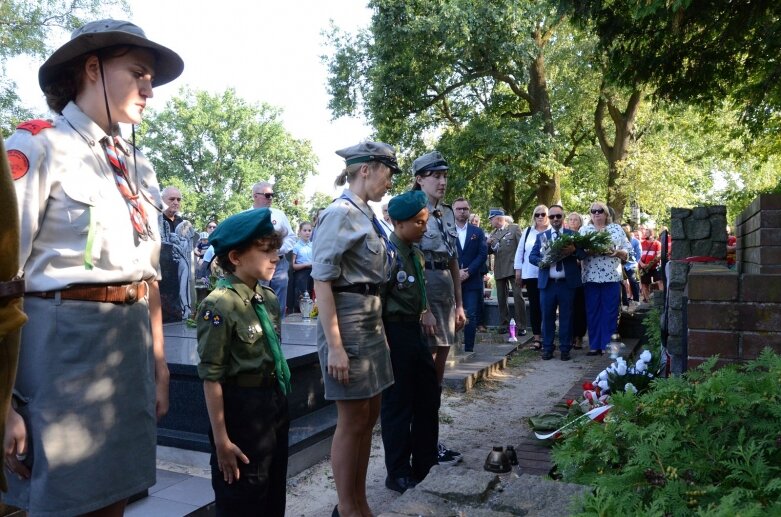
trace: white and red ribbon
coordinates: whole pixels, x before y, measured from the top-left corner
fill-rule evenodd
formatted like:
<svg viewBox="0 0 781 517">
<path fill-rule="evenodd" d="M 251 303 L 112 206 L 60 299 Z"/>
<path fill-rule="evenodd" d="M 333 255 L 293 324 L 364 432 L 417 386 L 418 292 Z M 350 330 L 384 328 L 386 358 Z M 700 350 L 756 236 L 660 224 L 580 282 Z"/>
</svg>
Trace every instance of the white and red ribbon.
<svg viewBox="0 0 781 517">
<path fill-rule="evenodd" d="M 542 434 L 535 432 L 536 439 L 545 440 L 551 438 L 557 438 L 561 435 L 563 430 L 571 426 L 586 417 L 591 421 L 602 422 L 609 411 L 612 407 L 612 405 L 603 405 L 595 408 L 587 412 L 558 429 L 557 430 L 547 434 Z"/>
</svg>

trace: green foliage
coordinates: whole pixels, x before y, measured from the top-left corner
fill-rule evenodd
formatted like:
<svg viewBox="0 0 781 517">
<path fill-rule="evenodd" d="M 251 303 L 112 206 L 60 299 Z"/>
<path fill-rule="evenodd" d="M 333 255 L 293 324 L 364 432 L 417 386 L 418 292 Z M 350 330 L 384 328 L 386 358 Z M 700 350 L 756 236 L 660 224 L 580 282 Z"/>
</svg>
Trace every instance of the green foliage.
<svg viewBox="0 0 781 517">
<path fill-rule="evenodd" d="M 757 360 L 741 366 L 730 366 L 715 370 L 716 357 L 681 377 L 655 380 L 649 393 L 640 397 L 626 393 L 616 393 L 611 399 L 613 407 L 604 424 L 583 426 L 554 448 L 553 455 L 564 480 L 593 485 L 596 491 L 584 498 L 581 515 L 778 515 L 781 509 L 781 358 L 767 348 Z"/>
<path fill-rule="evenodd" d="M 172 183 L 181 189 L 183 196 L 182 207 L 184 213 L 199 228 L 212 218 L 221 219 L 252 206 L 251 188 L 257 181 L 273 181 L 276 194 L 274 206 L 284 211 L 294 226 L 298 220 L 309 218 L 304 205 L 303 185 L 307 177 L 315 172 L 316 158 L 309 142 L 293 138 L 282 125 L 279 110 L 266 104 L 251 104 L 237 96 L 232 88 L 218 95 L 183 88 L 178 96 L 171 99 L 160 113 L 150 112 L 141 126 L 139 141 L 155 168 L 162 187 Z"/>
<path fill-rule="evenodd" d="M 7 136 L 18 122 L 37 116 L 22 106 L 16 92 L 16 83 L 6 75 L 6 65 L 9 59 L 21 55 L 35 56 L 44 59 L 50 50 L 49 41 L 51 31 L 61 29 L 69 32 L 82 25 L 87 21 L 105 16 L 112 12 L 120 11 L 130 13 L 126 0 L 72 0 L 68 1 L 46 0 L 1 0 L 0 5 L 0 134 Z"/>
</svg>

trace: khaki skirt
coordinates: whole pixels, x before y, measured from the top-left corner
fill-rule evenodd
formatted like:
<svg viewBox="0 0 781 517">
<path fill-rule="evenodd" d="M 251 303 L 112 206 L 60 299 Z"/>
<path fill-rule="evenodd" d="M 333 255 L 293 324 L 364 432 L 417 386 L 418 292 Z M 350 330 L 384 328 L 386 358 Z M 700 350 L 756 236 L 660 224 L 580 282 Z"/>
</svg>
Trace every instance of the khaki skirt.
<svg viewBox="0 0 781 517">
<path fill-rule="evenodd" d="M 451 274 L 449 270 L 427 270 L 425 271 L 426 283 L 426 290 L 429 307 L 436 319 L 436 334 L 428 337 L 429 348 L 434 348 L 440 346 L 451 346 L 456 344 L 455 325 L 455 300 L 453 283 Z"/>
</svg>

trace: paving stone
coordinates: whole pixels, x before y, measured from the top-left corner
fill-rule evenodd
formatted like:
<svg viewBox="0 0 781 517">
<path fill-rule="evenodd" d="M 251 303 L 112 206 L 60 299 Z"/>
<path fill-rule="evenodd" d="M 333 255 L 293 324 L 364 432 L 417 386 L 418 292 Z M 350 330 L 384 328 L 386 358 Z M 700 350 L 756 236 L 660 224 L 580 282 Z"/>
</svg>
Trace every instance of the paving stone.
<svg viewBox="0 0 781 517">
<path fill-rule="evenodd" d="M 494 494 L 488 503 L 494 510 L 507 512 L 513 515 L 532 515 L 536 517 L 558 517 L 569 514 L 569 510 L 573 500 L 591 489 L 586 486 L 555 481 L 537 476 L 523 475 L 515 479 L 512 479 L 502 486 L 502 491 Z"/>
<path fill-rule="evenodd" d="M 448 501 L 430 493 L 417 489 L 408 490 L 391 504 L 388 513 L 380 513 L 379 517 L 411 516 L 430 517 L 453 517 L 457 516 L 457 512 Z M 426 479 L 433 477 L 431 472 Z"/>
<path fill-rule="evenodd" d="M 415 490 L 423 491 L 448 500 L 461 503 L 466 503 L 483 501 L 492 487 L 496 485 L 499 479 L 497 475 L 486 471 L 478 471 L 467 469 L 451 469 L 434 466 L 427 477 L 417 486 Z"/>
</svg>

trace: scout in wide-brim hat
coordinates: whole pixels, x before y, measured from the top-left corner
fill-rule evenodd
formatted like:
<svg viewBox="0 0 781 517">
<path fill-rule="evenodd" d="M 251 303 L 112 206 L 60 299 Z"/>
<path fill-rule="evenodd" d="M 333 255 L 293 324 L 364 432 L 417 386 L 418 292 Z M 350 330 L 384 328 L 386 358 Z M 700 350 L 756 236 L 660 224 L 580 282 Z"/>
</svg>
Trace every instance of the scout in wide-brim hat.
<svg viewBox="0 0 781 517">
<path fill-rule="evenodd" d="M 105 19 L 88 23 L 72 32 L 70 40 L 54 52 L 39 69 L 39 84 L 42 90 L 56 80 L 63 67 L 76 58 L 85 54 L 109 47 L 126 45 L 150 49 L 156 55 L 155 74 L 153 82 L 154 87 L 162 85 L 172 81 L 182 73 L 184 66 L 183 60 L 176 52 L 147 38 L 143 30 L 135 24 L 125 21 L 109 19 Z"/>
</svg>

